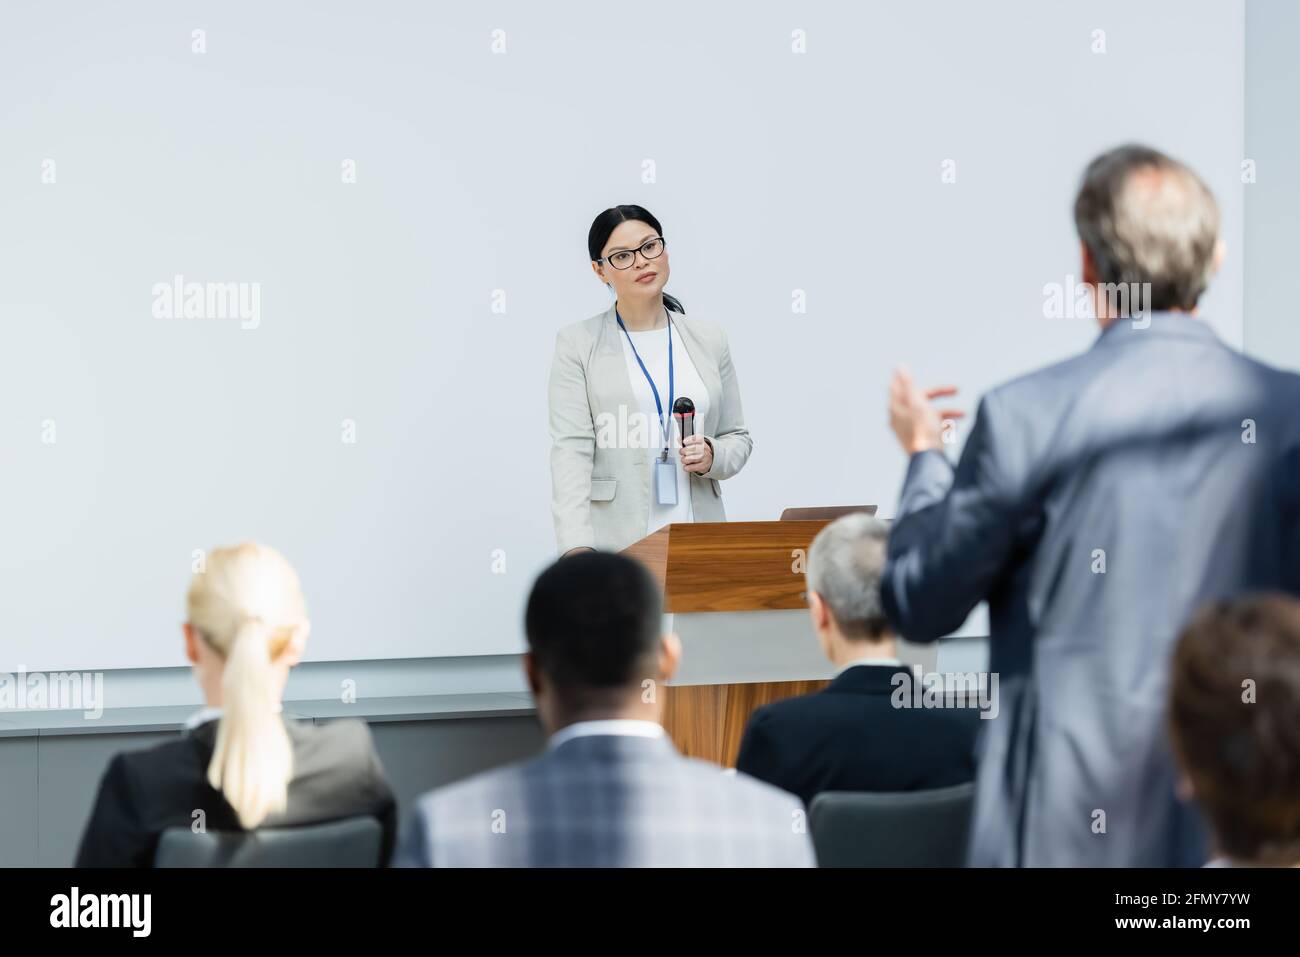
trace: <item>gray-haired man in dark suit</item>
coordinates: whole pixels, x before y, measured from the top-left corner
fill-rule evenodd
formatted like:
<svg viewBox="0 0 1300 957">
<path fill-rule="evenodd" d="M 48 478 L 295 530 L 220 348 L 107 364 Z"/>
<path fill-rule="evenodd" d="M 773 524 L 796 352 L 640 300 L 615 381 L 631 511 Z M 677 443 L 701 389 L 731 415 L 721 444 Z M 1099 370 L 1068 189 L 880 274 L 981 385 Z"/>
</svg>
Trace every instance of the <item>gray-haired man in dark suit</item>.
<svg viewBox="0 0 1300 957">
<path fill-rule="evenodd" d="M 957 628 L 977 602 L 988 599 L 991 625 L 991 669 L 1000 673 L 1000 715 L 985 723 L 979 748 L 972 865 L 1158 866 L 1200 864 L 1204 859 L 1202 827 L 1190 807 L 1177 800 L 1164 714 L 1170 647 L 1190 614 L 1202 603 L 1259 587 L 1300 593 L 1300 377 L 1250 360 L 1224 345 L 1196 314 L 1197 302 L 1222 256 L 1217 205 L 1194 172 L 1154 150 L 1128 145 L 1102 155 L 1088 167 L 1074 207 L 1086 284 L 1092 285 L 1101 334 L 1088 352 L 995 389 L 984 397 L 955 471 L 939 449 L 944 417 L 930 402 L 952 388 L 922 390 L 900 369 L 890 388 L 891 425 L 911 458 L 891 537 L 881 593 L 897 631 L 912 640 L 933 640 Z"/>
<path fill-rule="evenodd" d="M 393 863 L 397 866 L 625 867 L 630 866 L 811 866 L 815 862 L 799 798 L 743 775 L 729 776 L 717 766 L 680 756 L 659 724 L 661 686 L 675 671 L 681 648 L 675 635 L 661 635 L 661 602 L 652 577 L 638 562 L 620 555 L 590 551 L 561 559 L 540 575 L 529 598 L 525 624 L 529 646 L 524 662 L 542 724 L 551 736 L 545 753 L 531 761 L 490 771 L 422 796 L 405 828 Z"/>
</svg>

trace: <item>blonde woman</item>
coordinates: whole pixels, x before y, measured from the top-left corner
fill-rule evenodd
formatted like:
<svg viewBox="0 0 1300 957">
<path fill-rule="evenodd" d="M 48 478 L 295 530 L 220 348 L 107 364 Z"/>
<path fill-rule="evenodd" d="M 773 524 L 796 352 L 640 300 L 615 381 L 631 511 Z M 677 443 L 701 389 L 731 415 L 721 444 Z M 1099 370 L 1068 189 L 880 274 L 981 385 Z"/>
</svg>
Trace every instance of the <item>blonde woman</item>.
<svg viewBox="0 0 1300 957">
<path fill-rule="evenodd" d="M 283 718 L 281 700 L 290 669 L 301 659 L 310 627 L 298 577 L 286 559 L 270 547 L 248 543 L 213 551 L 189 588 L 184 633 L 186 652 L 207 705 L 188 721 L 184 736 L 151 749 L 117 755 L 105 774 L 77 856 L 77 866 L 150 866 L 161 831 L 172 826 L 191 827 L 201 810 L 208 831 L 250 830 L 263 826 L 291 826 L 361 815 L 375 816 L 383 825 L 384 839 L 377 865 L 388 860 L 395 833 L 395 804 L 364 722 L 349 719 L 318 726 Z"/>
</svg>

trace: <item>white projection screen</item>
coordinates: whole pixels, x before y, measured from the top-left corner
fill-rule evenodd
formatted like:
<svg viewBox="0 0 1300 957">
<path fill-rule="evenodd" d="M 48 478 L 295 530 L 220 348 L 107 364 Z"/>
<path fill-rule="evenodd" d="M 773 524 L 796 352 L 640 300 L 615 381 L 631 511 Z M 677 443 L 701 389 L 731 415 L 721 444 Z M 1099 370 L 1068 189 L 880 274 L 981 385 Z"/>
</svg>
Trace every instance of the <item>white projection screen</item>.
<svg viewBox="0 0 1300 957">
<path fill-rule="evenodd" d="M 313 620 L 310 660 L 452 656 L 520 651 L 523 603 L 532 578 L 553 556 L 545 389 L 556 329 L 605 309 L 609 298 L 587 265 L 585 235 L 595 213 L 616 203 L 642 203 L 662 220 L 671 255 L 669 291 L 729 333 L 755 449 L 746 470 L 723 486 L 730 519 L 774 519 L 785 505 L 877 503 L 890 516 L 905 463 L 887 427 L 884 399 L 890 369 L 905 360 L 922 381 L 958 384 L 966 408 L 996 382 L 1087 347 L 1096 333 L 1090 318 L 1046 317 L 1044 285 L 1069 282 L 1079 269 L 1070 208 L 1082 168 L 1095 152 L 1131 139 L 1148 142 L 1196 166 L 1220 198 L 1230 257 L 1202 310 L 1230 343 L 1241 342 L 1243 10 L 1236 2 L 659 3 L 161 2 L 55 4 L 5 0 L 0 26 L 0 670 L 172 666 L 194 551 L 253 538 L 279 547 L 301 572 Z M 256 316 L 219 302 L 202 318 L 167 307 L 160 289 L 178 278 L 258 294 Z"/>
</svg>

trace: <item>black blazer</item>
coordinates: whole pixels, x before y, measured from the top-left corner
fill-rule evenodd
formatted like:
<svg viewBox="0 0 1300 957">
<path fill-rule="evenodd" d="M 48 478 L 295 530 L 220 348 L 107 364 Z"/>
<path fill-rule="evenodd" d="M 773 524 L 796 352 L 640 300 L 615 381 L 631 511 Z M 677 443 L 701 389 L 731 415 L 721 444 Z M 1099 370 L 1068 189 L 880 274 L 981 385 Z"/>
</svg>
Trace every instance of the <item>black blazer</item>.
<svg viewBox="0 0 1300 957">
<path fill-rule="evenodd" d="M 808 805 L 821 791 L 903 791 L 945 787 L 969 781 L 974 777 L 974 745 L 980 722 L 978 708 L 895 708 L 891 702 L 892 676 L 901 669 L 892 665 L 856 665 L 844 671 L 819 693 L 776 701 L 754 711 L 745 730 L 736 769 L 797 795 Z"/>
<path fill-rule="evenodd" d="M 204 810 L 208 831 L 242 831 L 235 811 L 207 781 L 207 770 L 214 747 L 218 721 L 212 720 L 176 739 L 150 749 L 115 755 L 104 775 L 76 859 L 76 867 L 150 867 L 161 832 L 171 826 L 191 827 L 195 810 Z M 359 720 L 341 720 L 319 725 L 285 719 L 294 754 L 294 776 L 289 787 L 286 811 L 268 817 L 263 827 L 291 826 L 365 815 L 377 817 L 384 830 L 379 866 L 389 861 L 396 833 L 396 804 L 377 757 L 367 724 Z"/>
</svg>

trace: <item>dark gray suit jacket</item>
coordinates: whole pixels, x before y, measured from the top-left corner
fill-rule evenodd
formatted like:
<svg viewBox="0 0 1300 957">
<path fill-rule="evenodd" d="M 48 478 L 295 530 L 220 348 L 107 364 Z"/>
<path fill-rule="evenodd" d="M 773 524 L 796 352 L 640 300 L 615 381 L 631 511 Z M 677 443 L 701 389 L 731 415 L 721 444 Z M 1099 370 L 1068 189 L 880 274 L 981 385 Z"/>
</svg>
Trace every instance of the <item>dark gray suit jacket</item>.
<svg viewBox="0 0 1300 957">
<path fill-rule="evenodd" d="M 715 765 L 681 756 L 667 738 L 600 735 L 573 738 L 548 749 L 535 759 L 484 773 L 421 796 L 404 830 L 393 866 L 414 867 L 676 867 L 681 866 L 808 867 L 816 862 L 799 798 L 743 775 L 730 775 Z"/>
<path fill-rule="evenodd" d="M 215 719 L 155 748 L 116 755 L 105 773 L 77 855 L 77 867 L 150 867 L 162 831 L 170 826 L 192 827 L 194 811 L 202 810 L 208 831 L 240 831 L 238 818 L 221 793 L 207 783 L 207 769 L 213 750 L 218 723 Z M 284 827 L 368 815 L 378 818 L 383 828 L 383 841 L 377 866 L 387 862 L 396 837 L 396 804 L 374 749 L 368 726 L 360 720 L 341 720 L 319 725 L 285 719 L 293 749 L 294 770 L 285 811 L 267 818 L 264 827 Z"/>
<path fill-rule="evenodd" d="M 991 669 L 1000 673 L 1000 716 L 983 724 L 970 863 L 977 865 L 1163 866 L 1201 864 L 1205 858 L 1199 817 L 1173 795 L 1174 774 L 1165 729 L 1167 657 L 1183 623 L 1203 602 L 1261 588 L 1300 593 L 1300 377 L 1251 361 L 1220 343 L 1207 323 L 1184 315 L 1154 314 L 1148 329 L 1120 319 L 1106 329 L 1087 353 L 1001 386 L 984 397 L 956 471 L 938 451 L 912 457 L 893 529 L 882 584 L 883 602 L 895 628 L 912 640 L 933 640 L 957 628 L 978 601 L 990 602 Z"/>
</svg>

